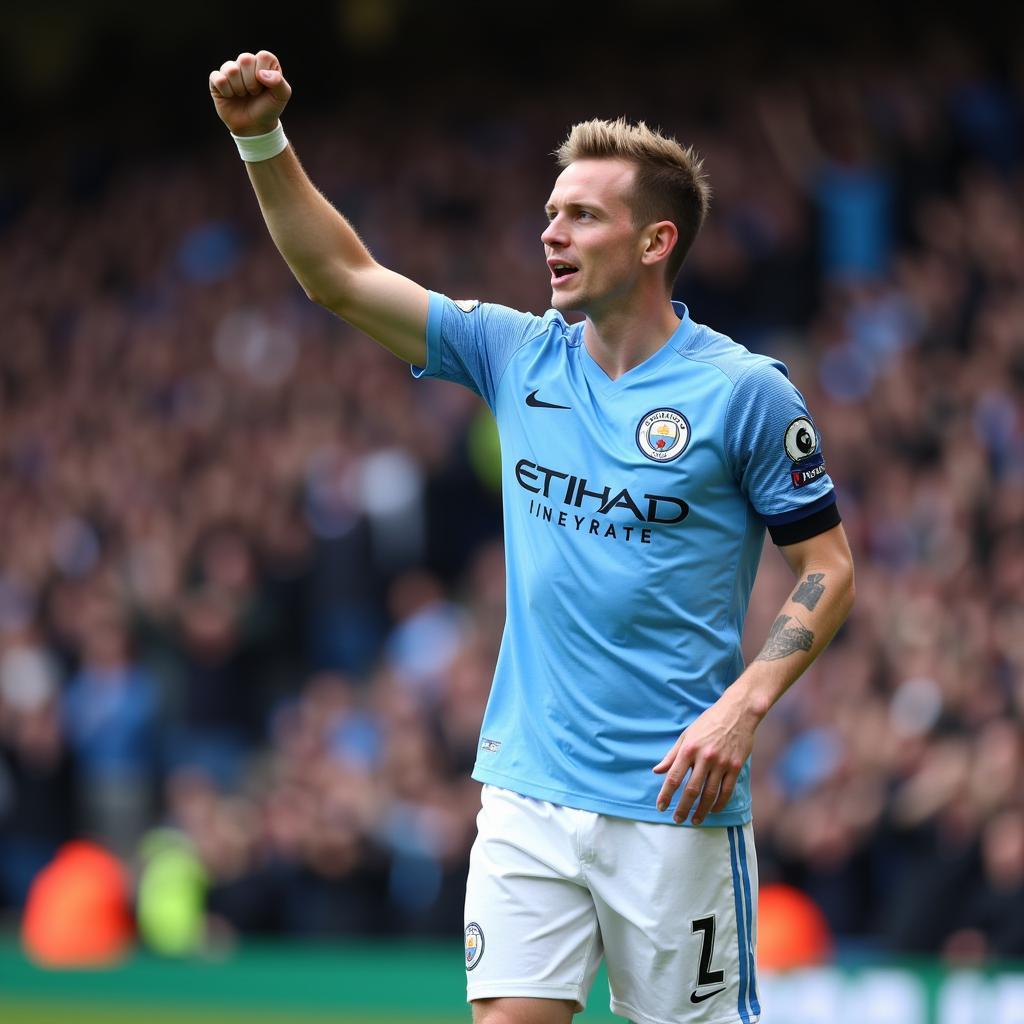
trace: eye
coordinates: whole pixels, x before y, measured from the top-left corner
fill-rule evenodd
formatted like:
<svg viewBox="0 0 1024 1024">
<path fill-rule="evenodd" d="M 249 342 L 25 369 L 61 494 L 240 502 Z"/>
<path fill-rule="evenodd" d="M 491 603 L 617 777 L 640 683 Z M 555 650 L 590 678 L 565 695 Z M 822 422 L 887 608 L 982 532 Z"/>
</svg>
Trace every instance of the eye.
<svg viewBox="0 0 1024 1024">
<path fill-rule="evenodd" d="M 584 210 L 579 210 L 576 215 L 577 219 L 593 219 L 593 215 L 588 211 Z"/>
</svg>

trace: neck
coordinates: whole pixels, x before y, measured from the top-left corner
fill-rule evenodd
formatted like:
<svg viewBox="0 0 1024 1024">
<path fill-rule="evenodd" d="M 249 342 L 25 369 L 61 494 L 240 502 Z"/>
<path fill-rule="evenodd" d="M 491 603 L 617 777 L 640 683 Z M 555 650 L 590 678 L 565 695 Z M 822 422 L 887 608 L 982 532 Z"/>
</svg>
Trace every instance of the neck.
<svg viewBox="0 0 1024 1024">
<path fill-rule="evenodd" d="M 615 380 L 656 353 L 678 328 L 680 321 L 668 297 L 661 297 L 656 301 L 648 300 L 644 302 L 597 311 L 588 311 L 583 335 L 583 339 L 589 353 L 611 380 Z"/>
</svg>

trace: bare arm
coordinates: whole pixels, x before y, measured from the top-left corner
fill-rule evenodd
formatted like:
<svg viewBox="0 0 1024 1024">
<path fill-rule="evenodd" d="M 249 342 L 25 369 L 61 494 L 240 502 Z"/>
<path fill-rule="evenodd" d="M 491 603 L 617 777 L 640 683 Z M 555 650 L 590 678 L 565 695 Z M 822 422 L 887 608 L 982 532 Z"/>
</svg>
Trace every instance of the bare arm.
<svg viewBox="0 0 1024 1024">
<path fill-rule="evenodd" d="M 425 288 L 377 263 L 348 222 L 312 184 L 291 147 L 269 160 L 245 164 L 270 234 L 289 267 L 310 298 L 337 314 L 408 362 L 425 366 L 428 298 Z M 274 129 L 292 93 L 275 56 L 267 51 L 241 54 L 210 74 L 210 91 L 219 116 L 235 135 L 261 135 Z"/>
<path fill-rule="evenodd" d="M 806 541 L 779 548 L 797 579 L 797 585 L 775 620 L 762 650 L 738 680 L 755 712 L 762 718 L 827 645 L 848 615 L 854 601 L 854 574 L 852 557 L 844 530 L 840 525 Z"/>
<path fill-rule="evenodd" d="M 854 566 L 842 525 L 802 542 L 780 548 L 799 582 L 780 610 L 762 650 L 724 694 L 684 732 L 653 771 L 667 776 L 657 799 L 658 810 L 666 810 L 688 771 L 692 770 L 673 817 L 677 821 L 685 820 L 696 800 L 693 822 L 700 825 L 707 813 L 722 811 L 731 797 L 740 771 L 752 751 L 754 732 L 765 715 L 826 646 L 848 614 L 854 599 Z"/>
</svg>

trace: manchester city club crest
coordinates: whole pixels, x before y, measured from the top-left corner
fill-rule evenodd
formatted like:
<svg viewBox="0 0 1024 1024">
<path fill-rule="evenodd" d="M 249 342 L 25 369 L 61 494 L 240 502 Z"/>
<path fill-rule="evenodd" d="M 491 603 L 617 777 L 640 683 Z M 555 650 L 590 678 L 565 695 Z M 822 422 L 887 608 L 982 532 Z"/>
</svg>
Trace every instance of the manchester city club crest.
<svg viewBox="0 0 1024 1024">
<path fill-rule="evenodd" d="M 682 455 L 688 445 L 691 435 L 690 426 L 685 416 L 679 411 L 669 408 L 659 408 L 648 413 L 641 419 L 636 432 L 636 443 L 643 454 L 653 461 L 660 462 L 672 461 Z"/>
<path fill-rule="evenodd" d="M 482 930 L 477 923 L 471 922 L 465 928 L 465 947 L 466 967 L 467 971 L 473 970 L 479 962 L 483 954 L 484 948 L 484 938 Z"/>
</svg>

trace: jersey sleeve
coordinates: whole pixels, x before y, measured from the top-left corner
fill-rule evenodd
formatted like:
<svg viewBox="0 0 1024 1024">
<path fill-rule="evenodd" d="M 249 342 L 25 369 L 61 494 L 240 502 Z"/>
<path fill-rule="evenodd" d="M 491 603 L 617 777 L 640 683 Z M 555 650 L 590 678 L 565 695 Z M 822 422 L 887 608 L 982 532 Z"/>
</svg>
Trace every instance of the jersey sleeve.
<svg viewBox="0 0 1024 1024">
<path fill-rule="evenodd" d="M 532 314 L 520 312 L 500 305 L 461 300 L 457 302 L 435 292 L 430 292 L 427 331 L 427 361 L 425 367 L 412 366 L 413 377 L 433 377 L 462 384 L 482 397 L 493 410 L 497 388 L 503 373 L 511 358 L 520 347 L 546 331 L 545 320 Z"/>
<path fill-rule="evenodd" d="M 735 382 L 726 417 L 726 446 L 739 486 L 768 528 L 776 545 L 794 544 L 828 530 L 840 522 L 833 484 L 827 473 L 819 435 L 799 390 L 792 384 L 782 363 L 761 359 Z"/>
</svg>

